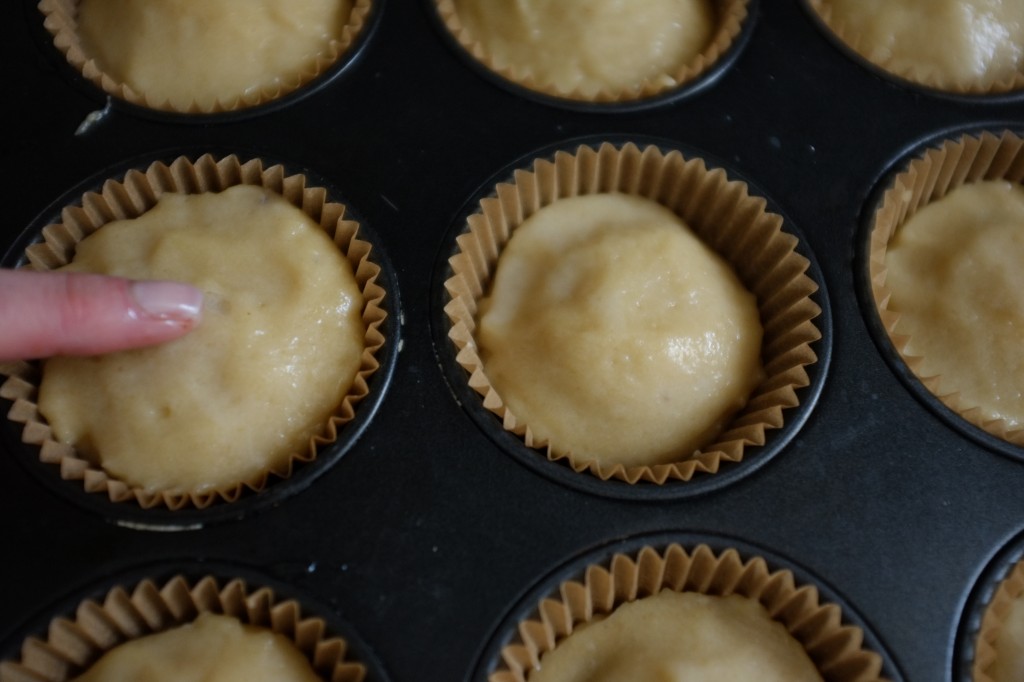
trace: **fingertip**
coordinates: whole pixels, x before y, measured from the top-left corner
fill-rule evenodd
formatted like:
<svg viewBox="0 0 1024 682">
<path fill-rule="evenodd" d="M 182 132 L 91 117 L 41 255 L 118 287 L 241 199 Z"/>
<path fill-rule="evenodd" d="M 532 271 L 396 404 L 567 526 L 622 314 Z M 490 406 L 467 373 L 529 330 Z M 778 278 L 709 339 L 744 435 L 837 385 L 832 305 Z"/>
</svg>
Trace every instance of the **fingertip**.
<svg viewBox="0 0 1024 682">
<path fill-rule="evenodd" d="M 134 300 L 137 310 L 141 315 L 169 322 L 179 322 L 191 329 L 201 318 L 203 302 L 203 292 L 197 288 L 184 282 L 160 280 L 137 280 L 129 283 L 128 290 Z"/>
<path fill-rule="evenodd" d="M 91 343 L 81 354 L 97 354 L 156 345 L 175 340 L 188 334 L 201 323 L 203 308 L 203 291 L 185 282 L 166 280 L 129 280 L 123 279 L 119 281 L 123 295 L 119 319 L 106 328 L 99 326 L 100 320 L 96 320 L 97 325 L 93 329 Z M 112 297 L 106 305 L 114 306 Z M 113 315 L 118 314 L 116 309 L 111 308 Z"/>
</svg>

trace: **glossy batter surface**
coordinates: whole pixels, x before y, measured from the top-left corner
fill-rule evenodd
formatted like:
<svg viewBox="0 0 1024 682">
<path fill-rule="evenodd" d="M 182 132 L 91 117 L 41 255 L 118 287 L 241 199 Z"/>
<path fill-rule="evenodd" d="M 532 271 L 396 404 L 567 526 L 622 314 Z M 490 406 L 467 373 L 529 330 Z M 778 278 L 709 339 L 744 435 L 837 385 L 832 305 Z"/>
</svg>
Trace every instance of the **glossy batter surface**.
<svg viewBox="0 0 1024 682">
<path fill-rule="evenodd" d="M 1024 425 L 1024 267 L 1024 187 L 1000 180 L 963 185 L 918 211 L 896 233 L 887 250 L 887 284 L 892 293 L 889 307 L 901 315 L 895 331 L 912 337 L 906 354 L 923 357 L 920 376 L 942 375 L 942 392 L 960 391 L 963 407 L 979 406 L 988 419 L 1003 419 L 1011 429 Z"/>
<path fill-rule="evenodd" d="M 330 41 L 338 39 L 351 10 L 351 0 L 201 0 L 82 0 L 78 7 L 79 32 L 85 48 L 113 78 L 127 84 L 156 104 L 168 102 L 184 110 L 194 101 L 205 109 L 217 102 L 231 102 L 275 83 L 280 79 L 297 80 L 297 74 L 314 64 L 318 55 L 326 52 Z"/>
<path fill-rule="evenodd" d="M 193 622 L 168 630 L 129 641 L 113 648 L 74 682 L 323 682 L 313 670 L 307 658 L 284 636 L 263 628 L 243 624 L 233 617 L 204 612 Z"/>
<path fill-rule="evenodd" d="M 723 259 L 702 243 L 674 213 L 653 201 L 620 193 L 564 198 L 538 211 L 516 229 L 500 257 L 489 296 L 481 301 L 477 338 L 485 373 L 514 414 L 538 435 L 588 461 L 641 465 L 681 460 L 715 436 L 734 412 L 742 407 L 761 377 L 760 355 L 762 332 L 756 302 Z"/>
<path fill-rule="evenodd" d="M 488 56 L 499 69 L 511 67 L 519 74 L 529 73 L 539 82 L 565 92 L 579 90 L 589 95 L 605 89 L 616 90 L 637 86 L 648 79 L 662 80 L 698 55 L 710 41 L 715 23 L 713 10 L 708 0 L 645 0 L 642 6 L 623 0 L 455 0 L 459 16 L 472 37 L 483 45 Z"/>
<path fill-rule="evenodd" d="M 38 405 L 58 438 L 96 459 L 116 478 L 152 490 L 202 491 L 243 481 L 306 449 L 348 389 L 358 369 L 363 347 L 362 296 L 349 264 L 327 234 L 310 217 L 280 197 L 261 188 L 241 185 L 217 194 L 164 194 L 154 208 L 135 219 L 108 223 L 81 242 L 68 270 L 104 273 L 136 278 L 174 279 L 191 283 L 204 291 L 203 321 L 187 336 L 159 346 L 89 358 L 57 357 L 45 362 Z"/>
<path fill-rule="evenodd" d="M 820 682 L 822 678 L 804 649 L 786 630 L 782 624 L 773 620 L 759 603 L 738 595 L 724 597 L 666 590 L 654 596 L 621 605 L 606 618 L 583 626 L 542 656 L 540 668 L 529 675 L 529 682 L 617 682 L 621 680 L 656 680 L 660 682 L 711 682 L 753 680 L 760 682 Z"/>
</svg>

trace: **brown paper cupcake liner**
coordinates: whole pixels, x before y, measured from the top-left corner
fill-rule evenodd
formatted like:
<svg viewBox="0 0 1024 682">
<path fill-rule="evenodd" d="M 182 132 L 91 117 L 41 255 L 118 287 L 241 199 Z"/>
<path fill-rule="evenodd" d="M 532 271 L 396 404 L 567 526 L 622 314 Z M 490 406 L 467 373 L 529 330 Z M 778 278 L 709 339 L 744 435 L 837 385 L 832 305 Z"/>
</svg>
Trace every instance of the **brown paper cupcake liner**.
<svg viewBox="0 0 1024 682">
<path fill-rule="evenodd" d="M 305 86 L 325 73 L 346 54 L 365 27 L 374 0 L 354 0 L 351 12 L 339 38 L 330 42 L 326 49 L 300 71 L 277 78 L 273 84 L 232 99 L 216 102 L 211 108 L 203 107 L 194 102 L 185 110 L 172 103 L 164 101 L 152 101 L 145 92 L 140 92 L 108 74 L 84 48 L 78 33 L 77 12 L 78 0 L 39 0 L 38 8 L 44 16 L 44 26 L 53 37 L 54 44 L 72 66 L 86 79 L 108 95 L 141 107 L 167 112 L 191 114 L 217 114 L 255 107 L 281 98 Z"/>
<path fill-rule="evenodd" d="M 77 243 L 103 225 L 114 220 L 136 218 L 154 206 L 161 195 L 168 192 L 189 193 L 217 192 L 238 184 L 258 185 L 279 194 L 313 218 L 332 238 L 351 265 L 364 299 L 362 317 L 366 330 L 360 366 L 348 393 L 304 452 L 296 452 L 280 467 L 273 467 L 232 486 L 201 493 L 150 491 L 116 479 L 72 446 L 57 441 L 37 406 L 37 396 L 42 370 L 40 362 L 20 362 L 0 364 L 0 373 L 8 377 L 0 387 L 0 397 L 14 401 L 7 418 L 24 425 L 22 441 L 40 447 L 40 461 L 56 465 L 63 479 L 81 481 L 86 491 L 107 495 L 112 502 L 135 502 L 144 508 L 165 506 L 173 511 L 187 507 L 205 508 L 215 502 L 236 502 L 246 491 L 259 492 L 276 480 L 289 478 L 298 464 L 312 462 L 320 449 L 335 442 L 344 426 L 355 418 L 356 405 L 369 394 L 369 379 L 380 366 L 377 356 L 386 341 L 380 328 L 387 315 L 382 306 L 386 291 L 377 283 L 382 268 L 371 260 L 371 244 L 358 237 L 359 224 L 345 218 L 346 207 L 328 200 L 325 188 L 308 187 L 305 175 L 286 175 L 282 165 L 265 167 L 259 159 L 243 162 L 233 155 L 218 160 L 207 153 L 193 162 L 181 156 L 168 165 L 156 161 L 144 171 L 132 170 L 121 180 L 107 180 L 100 191 L 86 193 L 79 204 L 63 208 L 60 222 L 42 228 L 43 240 L 26 248 L 27 268 L 44 271 L 58 268 L 72 260 Z"/>
<path fill-rule="evenodd" d="M 984 613 L 977 636 L 974 659 L 972 667 L 972 682 L 995 682 L 989 673 L 998 655 L 997 643 L 1001 628 L 1013 602 L 1020 598 L 1024 591 L 1024 560 L 1015 564 L 1005 579 L 1001 581 Z"/>
<path fill-rule="evenodd" d="M 517 169 L 511 182 L 497 184 L 493 195 L 480 201 L 479 211 L 468 217 L 468 229 L 457 238 L 457 253 L 449 260 L 453 274 L 444 284 L 451 299 L 444 309 L 452 325 L 448 336 L 458 349 L 456 360 L 467 372 L 469 385 L 482 396 L 484 406 L 500 418 L 505 429 L 519 435 L 528 447 L 546 449 L 548 460 L 565 462 L 577 472 L 588 472 L 604 480 L 613 478 L 631 483 L 643 481 L 661 485 L 670 480 L 689 481 L 696 473 L 717 473 L 722 462 L 742 462 L 746 447 L 764 445 L 767 431 L 783 427 L 785 410 L 799 406 L 798 389 L 810 384 L 806 367 L 818 361 L 812 345 L 822 334 L 812 321 L 822 313 L 811 297 L 819 288 L 806 273 L 810 261 L 795 251 L 797 238 L 782 230 L 783 218 L 766 210 L 766 200 L 749 194 L 745 183 L 729 180 L 722 169 L 708 169 L 702 159 L 686 159 L 677 151 L 664 152 L 653 145 L 640 148 L 630 142 L 620 148 L 606 142 L 598 148 L 582 145 L 573 152 L 559 151 L 550 159 L 536 159 L 531 170 Z M 710 246 L 733 266 L 744 285 L 756 295 L 764 332 L 762 344 L 763 379 L 742 408 L 714 442 L 680 461 L 650 466 L 603 465 L 586 460 L 534 436 L 528 424 L 521 423 L 505 405 L 489 381 L 474 340 L 476 306 L 487 289 L 500 252 L 514 230 L 534 212 L 564 196 L 617 192 L 647 197 L 674 211 Z"/>
<path fill-rule="evenodd" d="M 818 589 L 812 585 L 797 585 L 793 574 L 787 570 L 771 571 L 763 557 L 754 557 L 744 560 L 735 549 L 727 549 L 717 554 L 705 544 L 697 545 L 692 552 L 675 543 L 660 551 L 648 545 L 631 555 L 616 554 L 605 564 L 593 564 L 587 567 L 581 579 L 562 582 L 550 595 L 539 602 L 531 615 L 518 623 L 517 636 L 501 650 L 499 667 L 489 675 L 489 682 L 526 682 L 531 671 L 540 668 L 541 657 L 581 625 L 606 616 L 622 604 L 669 590 L 721 596 L 735 594 L 757 601 L 799 641 L 824 678 L 830 682 L 865 682 L 881 680 L 884 662 L 880 654 L 864 647 L 864 631 L 859 627 L 844 622 L 842 610 L 838 605 L 821 601 Z"/>
<path fill-rule="evenodd" d="M 109 590 L 102 601 L 86 600 L 78 605 L 73 617 L 58 616 L 51 621 L 45 638 L 29 637 L 22 644 L 20 660 L 0 663 L 0 682 L 65 682 L 82 673 L 105 653 L 121 643 L 193 622 L 200 613 L 211 612 L 235 617 L 243 623 L 262 627 L 287 637 L 307 658 L 319 675 L 332 682 L 363 682 L 367 673 L 366 665 L 348 658 L 349 643 L 341 637 L 329 635 L 325 622 L 319 618 L 303 617 L 300 604 L 293 600 L 279 600 L 271 589 L 264 587 L 251 591 L 242 579 L 234 579 L 222 584 L 211 575 L 191 582 L 179 574 L 161 585 L 149 579 L 141 581 L 130 592 L 119 586 Z"/>
<path fill-rule="evenodd" d="M 695 81 L 715 66 L 736 42 L 748 18 L 750 0 L 717 0 L 713 1 L 717 22 L 711 40 L 704 50 L 692 60 L 677 67 L 675 71 L 646 79 L 633 87 L 621 89 L 603 89 L 590 96 L 577 90 L 564 91 L 551 84 L 540 81 L 532 74 L 514 65 L 502 66 L 495 64 L 482 43 L 471 34 L 460 18 L 454 0 L 434 0 L 439 17 L 456 42 L 471 56 L 490 71 L 511 82 L 533 91 L 557 98 L 585 102 L 615 103 L 646 99 L 657 96 Z"/>
<path fill-rule="evenodd" d="M 995 95 L 1004 94 L 1024 89 L 1024 72 L 1019 71 L 1011 77 L 981 82 L 970 80 L 962 82 L 951 82 L 949 78 L 939 70 L 924 64 L 917 64 L 903 60 L 895 59 L 885 51 L 871 46 L 862 35 L 834 16 L 829 0 L 805 0 L 810 9 L 820 20 L 826 30 L 830 31 L 837 40 L 868 62 L 899 79 L 935 90 L 964 95 Z"/>
<path fill-rule="evenodd" d="M 1024 446 L 1024 429 L 1010 430 L 1005 421 L 988 417 L 976 406 L 967 404 L 957 392 L 945 386 L 941 375 L 925 376 L 921 370 L 924 358 L 907 353 L 910 337 L 895 331 L 900 317 L 899 312 L 890 307 L 891 292 L 887 285 L 886 251 L 889 243 L 900 226 L 925 205 L 941 198 L 960 185 L 977 181 L 1004 179 L 1018 184 L 1024 177 L 1024 139 L 1008 130 L 998 137 L 990 132 L 948 140 L 910 162 L 893 180 L 884 194 L 871 220 L 868 250 L 868 265 L 871 293 L 881 321 L 895 351 L 924 387 L 947 407 L 969 423 L 1009 443 Z"/>
</svg>

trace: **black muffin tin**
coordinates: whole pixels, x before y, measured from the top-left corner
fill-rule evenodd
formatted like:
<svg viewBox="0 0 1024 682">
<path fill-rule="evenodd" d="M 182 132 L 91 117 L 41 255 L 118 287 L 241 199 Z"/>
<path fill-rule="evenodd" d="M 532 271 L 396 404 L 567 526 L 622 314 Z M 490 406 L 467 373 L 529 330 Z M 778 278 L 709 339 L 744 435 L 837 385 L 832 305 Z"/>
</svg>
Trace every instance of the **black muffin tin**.
<svg viewBox="0 0 1024 682">
<path fill-rule="evenodd" d="M 360 219 L 384 260 L 389 320 L 382 372 L 352 434 L 299 485 L 275 487 L 235 508 L 154 513 L 90 498 L 37 461 L 37 449 L 20 443 L 20 425 L 3 420 L 0 510 L 5 546 L 0 585 L 0 660 L 15 658 L 25 637 L 44 635 L 47 621 L 113 581 L 181 572 L 224 575 L 225 568 L 290 590 L 357 640 L 376 680 L 482 680 L 495 664 L 495 646 L 527 603 L 587 562 L 642 542 L 705 542 L 762 554 L 843 607 L 847 620 L 863 626 L 890 679 L 923 682 L 966 679 L 980 607 L 1009 562 L 1019 559 L 1024 523 L 1024 462 L 1020 450 L 969 431 L 920 392 L 881 336 L 861 271 L 865 222 L 881 183 L 922 145 L 968 132 L 1024 129 L 1024 104 L 1015 96 L 965 98 L 941 95 L 889 78 L 838 47 L 800 0 L 754 1 L 749 23 L 725 67 L 694 91 L 634 106 L 586 107 L 530 96 L 474 67 L 438 24 L 431 1 L 379 0 L 353 58 L 287 101 L 233 115 L 191 117 L 163 115 L 110 101 L 74 72 L 51 43 L 32 0 L 12 4 L 0 30 L 6 109 L 3 133 L 5 267 L 15 264 L 36 230 L 91 183 L 157 159 L 208 152 L 263 159 L 316 178 Z M 601 141 L 652 143 L 681 150 L 748 182 L 799 238 L 820 289 L 818 360 L 785 429 L 731 470 L 667 489 L 605 485 L 517 450 L 474 401 L 447 343 L 443 282 L 454 239 L 473 204 L 511 171 L 558 150 Z M 82 121 L 99 110 L 94 122 L 76 135 Z"/>
</svg>

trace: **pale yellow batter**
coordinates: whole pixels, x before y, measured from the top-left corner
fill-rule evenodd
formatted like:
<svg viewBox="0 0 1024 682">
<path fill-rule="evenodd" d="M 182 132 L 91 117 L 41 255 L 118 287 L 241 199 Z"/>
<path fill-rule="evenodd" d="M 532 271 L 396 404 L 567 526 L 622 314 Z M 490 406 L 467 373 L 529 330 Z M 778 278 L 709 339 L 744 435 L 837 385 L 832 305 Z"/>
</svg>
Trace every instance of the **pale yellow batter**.
<svg viewBox="0 0 1024 682">
<path fill-rule="evenodd" d="M 264 628 L 243 624 L 233 617 L 204 612 L 195 621 L 169 630 L 128 641 L 111 649 L 82 675 L 71 681 L 77 682 L 322 682 L 303 653 L 287 638 Z"/>
<path fill-rule="evenodd" d="M 623 680 L 656 680 L 660 682 L 711 682 L 756 680 L 760 682 L 821 682 L 822 678 L 802 646 L 757 602 L 738 595 L 723 597 L 665 590 L 656 595 L 621 605 L 607 617 L 579 628 L 542 657 L 540 668 L 528 675 L 529 682 L 617 682 Z"/>
<path fill-rule="evenodd" d="M 710 42 L 715 22 L 714 13 L 709 0 L 644 0 L 642 5 L 624 0 L 454 0 L 459 17 L 472 39 L 481 44 L 488 58 L 498 70 L 509 68 L 520 76 L 531 75 L 544 89 L 551 87 L 566 94 L 577 90 L 588 97 L 602 91 L 615 91 L 636 87 L 647 80 L 673 86 L 672 74 L 699 54 Z"/>
<path fill-rule="evenodd" d="M 219 193 L 163 195 L 155 207 L 136 219 L 108 223 L 80 243 L 74 259 L 65 269 L 140 278 L 174 279 L 191 283 L 204 291 L 203 322 L 187 336 L 163 345 L 91 358 L 57 357 L 45 362 L 38 404 L 58 440 L 73 444 L 115 477 L 150 490 L 200 492 L 244 481 L 308 448 L 309 438 L 318 433 L 347 391 L 359 367 L 363 347 L 362 296 L 349 264 L 323 228 L 280 196 L 257 187 L 240 185 Z"/>
<path fill-rule="evenodd" d="M 562 199 L 538 211 L 515 230 L 499 259 L 491 293 L 481 301 L 477 339 L 485 373 L 515 416 L 558 449 L 570 451 L 583 461 L 645 465 L 682 460 L 717 435 L 731 416 L 742 407 L 762 377 L 760 358 L 762 331 L 755 297 L 746 290 L 726 262 L 700 241 L 673 212 L 648 199 L 620 194 L 601 194 Z"/>
<path fill-rule="evenodd" d="M 1012 77 L 1024 67 L 1024 4 L 1016 0 L 822 0 L 832 8 L 833 22 L 845 34 L 859 34 L 859 51 L 876 63 L 889 64 L 897 70 L 925 74 L 939 84 L 952 87 L 974 84 L 988 84 Z"/>
<path fill-rule="evenodd" d="M 1024 595 L 1012 600 L 1009 610 L 1002 623 L 994 647 L 996 654 L 995 660 L 987 671 L 993 682 L 1019 682 L 1024 679 Z"/>
<path fill-rule="evenodd" d="M 924 358 L 918 374 L 925 377 L 940 375 L 942 393 L 959 391 L 963 407 L 979 406 L 986 419 L 1004 419 L 1010 431 L 1024 425 L 1024 258 L 1024 187 L 1004 181 L 991 181 L 963 185 L 917 212 L 897 231 L 886 252 L 887 284 L 892 293 L 888 307 L 901 315 L 895 331 L 911 338 L 906 354 Z"/>
<path fill-rule="evenodd" d="M 95 57 L 101 68 L 115 79 L 128 85 L 156 106 L 166 102 L 183 111 L 195 101 L 202 110 L 209 110 L 216 102 L 230 103 L 279 84 L 297 82 L 299 73 L 310 69 L 319 55 L 325 54 L 332 40 L 338 40 L 351 10 L 351 0 L 107 0 L 81 0 L 78 6 L 79 32 L 86 52 Z"/>
</svg>

